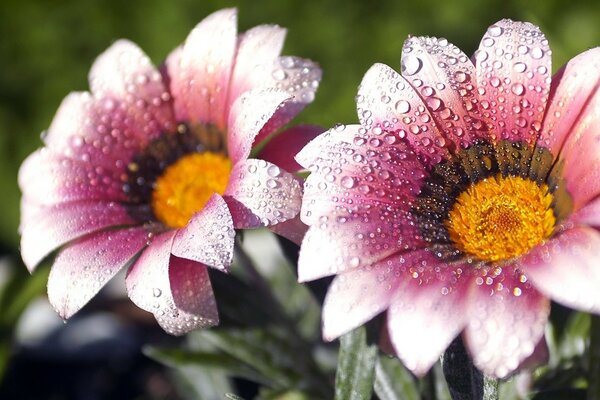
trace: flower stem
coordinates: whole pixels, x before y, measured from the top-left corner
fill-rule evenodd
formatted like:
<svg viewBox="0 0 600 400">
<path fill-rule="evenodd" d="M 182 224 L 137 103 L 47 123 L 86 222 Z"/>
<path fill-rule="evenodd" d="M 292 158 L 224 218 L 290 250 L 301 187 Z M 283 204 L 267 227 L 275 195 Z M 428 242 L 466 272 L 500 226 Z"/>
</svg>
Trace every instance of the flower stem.
<svg viewBox="0 0 600 400">
<path fill-rule="evenodd" d="M 587 400 L 600 400 L 600 316 L 596 315 L 591 315 L 590 341 L 589 356 L 589 364 L 588 383 Z"/>
</svg>

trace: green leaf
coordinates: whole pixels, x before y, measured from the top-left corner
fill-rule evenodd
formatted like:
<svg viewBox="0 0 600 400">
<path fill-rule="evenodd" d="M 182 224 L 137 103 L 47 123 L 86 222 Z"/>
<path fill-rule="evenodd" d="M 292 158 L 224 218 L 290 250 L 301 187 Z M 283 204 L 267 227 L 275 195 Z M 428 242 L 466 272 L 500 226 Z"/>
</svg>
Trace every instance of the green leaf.
<svg viewBox="0 0 600 400">
<path fill-rule="evenodd" d="M 337 371 L 335 385 L 335 399 L 343 400 L 364 399 L 369 399 L 372 395 L 375 370 L 375 366 L 377 359 L 377 346 L 367 343 L 367 334 L 365 326 L 361 326 L 353 331 L 341 337 Z"/>
<path fill-rule="evenodd" d="M 404 367 L 398 359 L 386 356 L 380 356 L 376 364 L 374 388 L 377 395 L 381 400 L 420 400 L 418 388 L 415 380 L 408 370 Z"/>
</svg>

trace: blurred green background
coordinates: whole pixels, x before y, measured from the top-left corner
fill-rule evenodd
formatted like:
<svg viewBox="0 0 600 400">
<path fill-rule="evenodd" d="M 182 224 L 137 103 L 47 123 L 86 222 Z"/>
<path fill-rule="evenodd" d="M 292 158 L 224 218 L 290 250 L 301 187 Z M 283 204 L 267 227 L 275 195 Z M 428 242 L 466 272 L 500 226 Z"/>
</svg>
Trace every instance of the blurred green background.
<svg viewBox="0 0 600 400">
<path fill-rule="evenodd" d="M 87 73 L 96 56 L 118 38 L 128 38 L 141 46 L 157 65 L 176 46 L 182 42 L 193 26 L 209 13 L 225 6 L 238 6 L 241 31 L 261 23 L 274 23 L 290 28 L 284 52 L 310 58 L 319 62 L 325 72 L 316 100 L 301 116 L 301 120 L 329 127 L 337 122 L 355 122 L 354 97 L 362 75 L 374 62 L 384 62 L 398 69 L 401 46 L 407 35 L 444 36 L 470 55 L 475 50 L 483 33 L 489 25 L 501 18 L 527 20 L 539 25 L 548 36 L 552 50 L 555 70 L 571 57 L 588 48 L 600 45 L 600 2 L 567 2 L 558 0 L 466 1 L 415 1 L 385 0 L 359 1 L 339 0 L 333 1 L 277 0 L 268 1 L 162 0 L 129 1 L 111 0 L 48 1 L 3 0 L 0 4 L 0 223 L 0 242 L 5 251 L 13 253 L 18 247 L 19 191 L 15 181 L 20 162 L 41 143 L 38 135 L 49 125 L 62 98 L 71 91 L 88 89 Z"/>
</svg>

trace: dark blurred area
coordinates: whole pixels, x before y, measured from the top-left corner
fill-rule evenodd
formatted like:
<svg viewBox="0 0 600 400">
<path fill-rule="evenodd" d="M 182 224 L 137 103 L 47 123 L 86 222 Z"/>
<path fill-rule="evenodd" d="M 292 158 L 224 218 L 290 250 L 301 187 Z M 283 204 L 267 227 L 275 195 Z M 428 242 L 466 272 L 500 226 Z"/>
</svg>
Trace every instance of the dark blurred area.
<svg viewBox="0 0 600 400">
<path fill-rule="evenodd" d="M 570 58 L 586 49 L 600 44 L 600 2 L 566 2 L 559 0 L 466 1 L 349 1 L 345 0 L 310 2 L 299 0 L 278 1 L 154 0 L 125 2 L 116 0 L 43 1 L 3 0 L 0 4 L 0 208 L 0 368 L 0 399 L 177 399 L 185 397 L 185 385 L 175 383 L 170 371 L 142 354 L 143 345 L 172 345 L 180 341 L 160 331 L 150 314 L 138 310 L 124 297 L 122 276 L 74 318 L 64 325 L 44 299 L 49 263 L 30 276 L 21 262 L 18 250 L 19 192 L 16 179 L 19 165 L 26 156 L 41 145 L 40 133 L 48 127 L 63 97 L 70 92 L 88 90 L 87 73 L 95 58 L 118 38 L 127 38 L 138 44 L 157 65 L 180 43 L 197 23 L 210 13 L 224 7 L 236 6 L 239 10 L 239 26 L 242 31 L 259 24 L 274 23 L 289 28 L 284 53 L 310 58 L 320 63 L 324 71 L 322 83 L 314 103 L 307 108 L 295 122 L 319 124 L 327 128 L 338 122 L 356 122 L 354 97 L 362 76 L 374 62 L 383 62 L 398 70 L 402 43 L 408 35 L 443 36 L 471 55 L 488 26 L 501 18 L 525 20 L 538 24 L 548 37 L 553 54 L 553 70 L 557 69 Z"/>
</svg>

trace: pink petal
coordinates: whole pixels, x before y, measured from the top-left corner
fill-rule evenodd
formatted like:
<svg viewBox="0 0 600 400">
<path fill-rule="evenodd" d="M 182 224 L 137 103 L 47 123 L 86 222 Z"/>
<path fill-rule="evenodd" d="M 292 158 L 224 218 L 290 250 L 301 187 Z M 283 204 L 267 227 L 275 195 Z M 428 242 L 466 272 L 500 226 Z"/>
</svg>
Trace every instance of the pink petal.
<svg viewBox="0 0 600 400">
<path fill-rule="evenodd" d="M 487 137 L 487 130 L 477 115 L 478 111 L 477 96 L 475 84 L 475 69 L 470 59 L 458 48 L 443 38 L 423 37 L 410 37 L 404 43 L 402 55 L 402 74 L 419 92 L 436 123 L 440 127 L 445 138 L 454 144 L 454 149 L 461 149 L 471 144 L 478 138 Z"/>
<path fill-rule="evenodd" d="M 557 72 L 552 81 L 548 106 L 543 125 L 543 133 L 538 141 L 538 145 L 549 149 L 553 154 L 557 155 L 566 137 L 572 132 L 574 127 L 589 108 L 590 100 L 595 97 L 600 86 L 600 48 L 595 48 L 580 54 L 572 59 Z"/>
<path fill-rule="evenodd" d="M 502 268 L 494 267 L 490 270 L 482 269 L 474 287 L 474 292 L 470 300 L 471 310 L 469 316 L 470 320 L 465 330 L 466 345 L 469 349 L 475 365 L 486 374 L 502 378 L 515 370 L 528 357 L 532 354 L 536 345 L 543 335 L 550 308 L 550 302 L 527 282 L 527 278 L 510 264 Z"/>
<path fill-rule="evenodd" d="M 385 204 L 395 208 L 407 209 L 409 203 L 419 192 L 425 173 L 423 165 L 418 161 L 414 153 L 395 133 L 375 134 L 376 129 L 368 131 L 359 125 L 337 126 L 313 140 L 295 157 L 299 163 L 311 172 L 305 183 L 305 190 L 301 216 L 304 222 L 311 225 L 317 222 L 322 217 L 342 208 L 352 213 L 355 208 L 364 204 Z"/>
<path fill-rule="evenodd" d="M 595 199 L 580 209 L 575 212 L 569 217 L 569 221 L 576 225 L 584 225 L 591 226 L 596 228 L 600 227 L 600 199 Z"/>
<path fill-rule="evenodd" d="M 282 170 L 277 166 L 264 160 L 248 159 L 234 165 L 230 176 L 230 180 L 226 189 L 224 197 L 228 204 L 232 215 L 235 227 L 239 229 L 274 225 L 295 217 L 300 211 L 302 192 L 301 183 L 292 175 Z"/>
<path fill-rule="evenodd" d="M 325 340 L 331 341 L 368 321 L 378 314 L 387 309 L 399 285 L 401 285 L 405 277 L 395 272 L 404 265 L 396 258 L 390 258 L 366 268 L 358 268 L 336 276 L 329 288 L 323 307 L 322 317 L 323 321 L 323 336 Z"/>
<path fill-rule="evenodd" d="M 206 267 L 198 262 L 171 256 L 170 250 L 176 231 L 170 231 L 156 237 L 152 244 L 145 250 L 129 271 L 126 280 L 128 295 L 137 306 L 147 311 L 152 312 L 163 329 L 172 335 L 181 335 L 197 328 L 216 325 L 219 321 L 215 301 Z"/>
<path fill-rule="evenodd" d="M 60 156 L 47 148 L 42 148 L 31 154 L 23 163 L 20 168 L 18 178 L 20 187 L 25 197 L 39 204 L 52 204 L 82 200 L 128 201 L 127 197 L 122 189 L 123 184 L 121 171 L 107 170 L 100 166 Z"/>
<path fill-rule="evenodd" d="M 559 158 L 564 162 L 562 174 L 566 181 L 567 190 L 572 198 L 574 210 L 578 210 L 600 194 L 600 96 L 592 96 L 569 135 L 565 140 Z"/>
<path fill-rule="evenodd" d="M 46 256 L 56 248 L 72 240 L 82 236 L 111 226 L 134 225 L 138 222 L 128 214 L 126 207 L 112 202 L 86 201 L 85 202 L 65 203 L 43 208 L 35 215 L 30 215 L 26 221 L 22 221 L 21 252 L 24 262 L 30 271 Z"/>
<path fill-rule="evenodd" d="M 321 70 L 317 64 L 310 60 L 292 56 L 284 56 L 277 59 L 272 66 L 272 71 L 269 79 L 264 82 L 265 86 L 272 87 L 285 92 L 292 96 L 291 100 L 283 104 L 263 128 L 256 139 L 257 143 L 268 137 L 268 135 L 282 127 L 303 110 L 305 106 L 314 100 L 316 91 L 319 85 L 321 77 Z"/>
<path fill-rule="evenodd" d="M 262 25 L 253 28 L 239 35 L 237 52 L 229 90 L 229 103 L 228 108 L 231 108 L 236 99 L 240 97 L 244 92 L 260 87 L 266 86 L 265 82 L 271 80 L 272 69 L 273 64 L 277 59 L 283 47 L 287 30 L 276 25 Z"/>
<path fill-rule="evenodd" d="M 141 136 L 156 136 L 162 131 L 174 130 L 174 122 L 170 96 L 163 83 L 161 75 L 144 52 L 135 44 L 126 40 L 119 40 L 97 58 L 92 67 L 89 74 L 90 87 L 95 98 L 119 99 L 124 104 L 133 120 L 131 125 L 144 127 L 147 131 L 141 132 Z M 152 124 L 148 124 L 148 120 L 152 120 Z"/>
<path fill-rule="evenodd" d="M 178 257 L 195 261 L 224 271 L 228 269 L 232 262 L 235 233 L 232 218 L 226 203 L 221 196 L 214 194 L 201 211 L 194 215 L 185 227 L 178 230 L 173 242 L 172 254 Z"/>
<path fill-rule="evenodd" d="M 229 85 L 235 54 L 237 35 L 237 13 L 235 9 L 223 9 L 212 14 L 199 23 L 188 36 L 182 48 L 176 50 L 167 58 L 166 65 L 167 72 L 170 82 L 170 90 L 173 96 L 176 119 L 180 121 L 186 121 L 194 123 L 210 123 L 215 125 L 220 129 L 224 129 L 226 122 L 226 104 Z"/>
<path fill-rule="evenodd" d="M 538 290 L 557 302 L 576 309 L 600 313 L 600 277 L 598 251 L 600 244 L 600 234 L 597 230 L 586 227 L 576 227 L 570 229 L 536 248 L 522 259 L 522 269 Z"/>
<path fill-rule="evenodd" d="M 477 85 L 480 96 L 480 109 L 494 141 L 506 139 L 513 142 L 524 141 L 533 145 L 538 138 L 549 92 L 551 67 L 551 53 L 546 38 L 536 25 L 524 22 L 516 22 L 504 19 L 491 26 L 485 34 L 475 55 L 477 78 Z"/>
<path fill-rule="evenodd" d="M 96 233 L 79 240 L 60 252 L 53 265 L 48 280 L 48 296 L 50 302 L 61 317 L 65 319 L 69 318 L 78 311 L 125 265 L 142 249 L 146 246 L 149 239 L 147 230 L 141 228 L 128 229 Z"/>
<path fill-rule="evenodd" d="M 342 211 L 322 216 L 317 223 L 310 227 L 303 240 L 298 261 L 298 269 L 299 281 L 308 281 L 362 267 L 366 267 L 396 253 L 401 253 L 423 246 L 414 223 L 411 224 L 411 214 L 407 211 L 380 204 L 373 204 L 358 208 L 352 212 L 346 212 Z"/>
<path fill-rule="evenodd" d="M 542 337 L 538 343 L 535 347 L 533 353 L 525 359 L 522 362 L 519 366 L 518 370 L 514 372 L 519 372 L 526 369 L 533 369 L 537 367 L 548 363 L 549 357 L 549 348 L 544 336 Z"/>
<path fill-rule="evenodd" d="M 397 354 L 407 368 L 420 377 L 424 375 L 438 359 L 454 338 L 461 332 L 468 320 L 469 288 L 472 278 L 468 272 L 472 266 L 467 264 L 445 265 L 431 253 L 426 251 L 419 251 L 406 255 L 406 262 L 400 265 L 400 273 L 396 267 L 394 272 L 404 274 L 403 285 L 395 292 L 388 311 L 388 327 L 390 338 Z"/>
<path fill-rule="evenodd" d="M 95 99 L 88 93 L 71 93 L 62 102 L 54 118 L 45 138 L 46 145 L 56 153 L 62 156 L 110 170 L 122 171 L 130 160 L 133 154 L 143 148 L 152 138 L 158 136 L 162 130 L 152 118 L 140 122 L 135 119 L 129 105 L 121 100 L 107 98 L 99 100 Z"/>
<path fill-rule="evenodd" d="M 252 147 L 256 137 L 261 130 L 274 115 L 276 111 L 282 104 L 290 99 L 289 95 L 281 91 L 269 89 L 270 90 L 255 90 L 245 93 L 235 102 L 229 115 L 227 144 L 229 156 L 234 163 L 247 159 L 250 154 Z"/>
<path fill-rule="evenodd" d="M 259 158 L 263 159 L 277 165 L 287 171 L 295 173 L 303 168 L 294 160 L 294 156 L 309 142 L 320 134 L 324 132 L 324 129 L 318 126 L 308 125 L 299 125 L 286 130 L 277 135 L 266 144 L 259 154 Z"/>
<path fill-rule="evenodd" d="M 300 246 L 301 243 L 309 227 L 303 223 L 298 214 L 298 216 L 283 222 L 270 226 L 269 229 L 273 232 L 281 236 L 282 236 Z"/>
<path fill-rule="evenodd" d="M 382 64 L 375 64 L 367 71 L 360 85 L 357 97 L 357 110 L 361 124 L 365 127 L 387 132 L 398 132 L 399 137 L 408 141 L 414 150 L 426 164 L 435 165 L 443 159 L 447 159 L 449 155 L 445 142 L 431 115 L 416 91 L 405 78 L 386 65 Z"/>
</svg>

